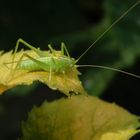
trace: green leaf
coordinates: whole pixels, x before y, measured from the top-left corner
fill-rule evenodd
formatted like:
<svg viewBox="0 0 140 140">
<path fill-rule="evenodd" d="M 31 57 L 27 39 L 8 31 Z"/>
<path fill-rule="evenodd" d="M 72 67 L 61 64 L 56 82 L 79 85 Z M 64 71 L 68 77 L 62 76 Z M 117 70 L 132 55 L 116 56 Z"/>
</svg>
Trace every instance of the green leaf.
<svg viewBox="0 0 140 140">
<path fill-rule="evenodd" d="M 52 103 L 45 102 L 39 107 L 35 107 L 29 114 L 28 120 L 22 124 L 22 129 L 23 135 L 22 140 L 127 140 L 140 131 L 136 129 L 140 126 L 139 117 L 135 116 L 124 109 L 120 107 L 114 103 L 108 103 L 99 99 L 95 97 L 78 95 L 79 96 L 73 96 L 70 98 L 61 99 L 57 101 L 51 102 Z"/>
</svg>

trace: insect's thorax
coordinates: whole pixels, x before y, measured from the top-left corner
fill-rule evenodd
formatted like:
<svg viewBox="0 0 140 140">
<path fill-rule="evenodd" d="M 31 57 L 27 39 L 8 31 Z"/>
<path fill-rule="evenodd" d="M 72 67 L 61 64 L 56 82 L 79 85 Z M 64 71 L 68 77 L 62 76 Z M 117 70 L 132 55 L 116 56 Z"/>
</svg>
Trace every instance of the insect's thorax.
<svg viewBox="0 0 140 140">
<path fill-rule="evenodd" d="M 50 72 L 48 71 L 57 72 L 64 73 L 66 71 L 73 68 L 75 64 L 75 60 L 72 58 L 65 56 L 56 56 L 58 57 L 52 56 L 54 57 L 51 56 L 47 57 L 40 57 L 35 59 L 39 62 L 38 63 L 34 61 L 29 59 L 21 61 L 21 62 L 18 67 L 18 69 L 23 69 L 31 71 L 37 71 L 41 70 L 42 72 L 42 70 L 46 71 Z M 40 63 L 42 64 L 39 64 Z"/>
</svg>

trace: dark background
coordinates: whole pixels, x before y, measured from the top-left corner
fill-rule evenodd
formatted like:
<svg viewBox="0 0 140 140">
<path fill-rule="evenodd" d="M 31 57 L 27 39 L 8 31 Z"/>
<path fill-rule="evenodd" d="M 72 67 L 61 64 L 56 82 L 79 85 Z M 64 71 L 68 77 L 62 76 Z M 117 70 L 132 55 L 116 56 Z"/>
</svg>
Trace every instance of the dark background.
<svg viewBox="0 0 140 140">
<path fill-rule="evenodd" d="M 108 26 L 133 4 L 136 0 L 131 1 L 127 0 L 122 1 L 120 0 L 85 0 L 44 0 L 36 1 L 38 0 L 23 1 L 14 0 L 10 1 L 6 0 L 0 2 L 0 50 L 8 51 L 14 48 L 18 38 L 22 38 L 34 46 L 45 50 L 48 49 L 47 44 L 51 43 L 56 49 L 60 49 L 60 44 L 62 41 L 66 43 L 68 49 L 72 57 L 77 58 L 83 53 Z M 90 50 L 79 62 L 79 64 L 93 64 L 104 65 L 121 69 L 140 75 L 140 69 L 139 65 L 140 61 L 140 19 L 139 15 L 140 11 L 140 4 L 122 20 L 107 34 L 97 43 L 95 48 Z M 45 100 L 51 101 L 63 97 L 64 95 L 56 91 L 52 91 L 45 85 L 37 82 L 31 86 L 20 86 L 11 90 L 0 96 L 0 140 L 14 140 L 21 136 L 21 130 L 20 125 L 22 120 L 26 120 L 28 113 L 32 108 L 35 105 L 39 106 Z M 83 82 L 83 84 L 90 94 L 93 95 L 100 96 L 101 98 L 110 102 L 115 102 L 136 115 L 140 115 L 140 102 L 139 104 L 140 96 L 139 91 L 140 79 L 135 78 L 123 74 L 115 73 L 111 71 L 92 68 L 80 68 L 81 75 L 80 78 Z M 135 136 L 134 140 L 140 139 Z"/>
</svg>

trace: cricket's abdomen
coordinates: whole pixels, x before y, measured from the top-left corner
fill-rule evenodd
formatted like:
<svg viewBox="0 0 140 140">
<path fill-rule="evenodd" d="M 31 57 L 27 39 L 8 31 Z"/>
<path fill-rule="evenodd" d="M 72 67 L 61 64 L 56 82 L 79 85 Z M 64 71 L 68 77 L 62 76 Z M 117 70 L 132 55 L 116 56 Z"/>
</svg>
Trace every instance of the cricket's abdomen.
<svg viewBox="0 0 140 140">
<path fill-rule="evenodd" d="M 39 62 L 36 62 L 32 60 L 29 59 L 21 61 L 18 67 L 18 69 L 20 69 L 32 71 L 46 71 L 51 72 L 49 71 L 56 72 L 60 72 L 60 73 L 64 72 L 69 69 L 73 67 L 75 63 L 75 60 L 71 58 L 67 57 L 39 57 L 41 58 L 37 58 L 35 59 Z"/>
</svg>

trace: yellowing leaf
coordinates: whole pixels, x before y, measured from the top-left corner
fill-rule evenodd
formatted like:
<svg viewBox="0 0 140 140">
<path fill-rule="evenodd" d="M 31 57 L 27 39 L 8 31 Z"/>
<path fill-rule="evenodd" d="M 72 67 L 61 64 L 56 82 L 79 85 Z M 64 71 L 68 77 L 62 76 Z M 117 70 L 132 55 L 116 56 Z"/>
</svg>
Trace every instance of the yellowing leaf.
<svg viewBox="0 0 140 140">
<path fill-rule="evenodd" d="M 130 113 L 129 112 L 113 103 L 108 103 L 97 98 L 90 96 L 83 96 L 77 95 L 79 96 L 73 96 L 67 99 L 62 99 L 51 103 L 45 102 L 41 107 L 35 108 L 32 110 L 27 121 L 23 123 L 23 136 L 22 140 L 127 140 L 139 131 L 135 130 L 140 126 L 139 119 L 140 118 Z"/>
<path fill-rule="evenodd" d="M 51 81 L 49 78 L 49 72 L 43 71 L 37 71 L 19 70 L 14 70 L 14 72 L 12 72 L 11 67 L 15 68 L 22 55 L 25 53 L 29 55 L 34 58 L 36 58 L 38 57 L 36 53 L 33 51 L 21 51 L 17 53 L 16 52 L 15 60 L 13 60 L 17 63 L 11 63 L 12 61 L 13 56 L 12 52 L 4 53 L 0 52 L 0 93 L 2 93 L 5 91 L 18 85 L 22 85 L 22 84 L 26 85 L 30 85 L 31 84 L 35 81 L 39 81 L 43 83 L 48 85 L 51 89 L 55 90 L 59 90 L 65 94 L 69 96 L 70 92 L 80 93 L 82 94 L 86 94 L 86 92 L 82 86 L 80 81 L 79 80 L 78 76 L 79 72 L 78 71 L 75 67 L 71 70 L 67 70 L 65 74 L 52 72 L 51 77 Z M 55 51 L 55 54 L 59 56 L 61 55 L 60 51 Z M 23 60 L 27 59 L 28 58 L 24 57 Z M 5 63 L 9 63 L 10 64 L 5 64 Z"/>
<path fill-rule="evenodd" d="M 138 131 L 130 129 L 126 130 L 122 131 L 124 130 L 122 130 L 115 133 L 116 132 L 112 132 L 106 133 L 103 135 L 102 134 L 101 140 L 127 140 L 131 138 L 134 134 L 138 133 Z"/>
</svg>

